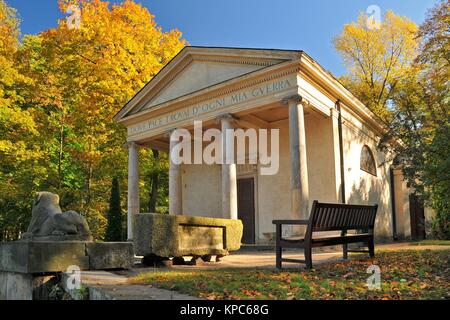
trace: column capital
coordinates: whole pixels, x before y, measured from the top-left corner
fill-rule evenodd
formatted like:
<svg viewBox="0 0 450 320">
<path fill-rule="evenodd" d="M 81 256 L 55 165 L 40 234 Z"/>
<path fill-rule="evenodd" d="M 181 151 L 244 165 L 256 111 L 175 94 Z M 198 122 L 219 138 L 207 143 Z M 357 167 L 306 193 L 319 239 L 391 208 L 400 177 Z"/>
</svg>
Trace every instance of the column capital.
<svg viewBox="0 0 450 320">
<path fill-rule="evenodd" d="M 140 146 L 141 145 L 134 141 L 127 141 L 127 142 L 123 144 L 123 147 L 127 149 L 131 148 L 132 147 L 139 148 Z"/>
<path fill-rule="evenodd" d="M 302 96 L 298 94 L 294 94 L 294 95 L 289 96 L 282 99 L 282 104 L 287 105 L 288 105 L 292 102 L 301 103 L 303 100 Z"/>
<path fill-rule="evenodd" d="M 220 122 L 225 121 L 234 122 L 238 120 L 235 116 L 229 113 L 224 113 L 226 114 L 222 114 L 218 116 L 217 116 L 216 120 L 218 123 L 222 123 Z"/>
<path fill-rule="evenodd" d="M 335 108 L 330 108 L 330 116 L 337 118 L 340 112 Z"/>
<path fill-rule="evenodd" d="M 163 135 L 166 139 L 167 138 L 171 139 L 173 132 L 177 130 L 178 129 L 180 128 L 172 128 L 167 130 L 166 130 Z"/>
</svg>

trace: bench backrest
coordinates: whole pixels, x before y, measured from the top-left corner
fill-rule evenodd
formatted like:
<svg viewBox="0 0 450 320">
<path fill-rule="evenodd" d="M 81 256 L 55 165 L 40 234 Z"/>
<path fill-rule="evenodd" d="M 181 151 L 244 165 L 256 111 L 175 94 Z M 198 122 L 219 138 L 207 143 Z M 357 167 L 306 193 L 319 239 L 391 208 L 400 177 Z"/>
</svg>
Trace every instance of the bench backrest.
<svg viewBox="0 0 450 320">
<path fill-rule="evenodd" d="M 312 232 L 321 231 L 353 230 L 358 229 L 373 229 L 374 227 L 378 205 L 357 205 L 341 204 L 321 203 L 315 200 L 311 209 L 310 226 Z"/>
</svg>

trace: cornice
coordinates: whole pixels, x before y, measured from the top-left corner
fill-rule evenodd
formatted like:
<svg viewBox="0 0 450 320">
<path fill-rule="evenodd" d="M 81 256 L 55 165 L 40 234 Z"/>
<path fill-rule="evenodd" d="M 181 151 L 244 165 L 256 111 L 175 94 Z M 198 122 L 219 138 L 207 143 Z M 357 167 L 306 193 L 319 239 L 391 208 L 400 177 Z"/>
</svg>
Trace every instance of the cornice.
<svg viewBox="0 0 450 320">
<path fill-rule="evenodd" d="M 281 62 L 286 60 L 271 58 L 261 58 L 247 57 L 231 56 L 233 57 L 227 56 L 215 56 L 196 54 L 192 54 L 192 59 L 196 61 L 221 63 L 236 64 L 253 65 L 265 67 L 273 65 Z"/>
<path fill-rule="evenodd" d="M 350 113 L 354 114 L 364 122 L 368 124 L 371 129 L 379 133 L 383 133 L 386 129 L 377 121 L 378 117 L 371 111 L 349 91 L 336 79 L 331 74 L 325 70 L 312 59 L 308 55 L 303 55 L 301 61 L 301 70 L 307 74 L 318 85 L 323 87 L 334 96 L 345 104 Z"/>
</svg>

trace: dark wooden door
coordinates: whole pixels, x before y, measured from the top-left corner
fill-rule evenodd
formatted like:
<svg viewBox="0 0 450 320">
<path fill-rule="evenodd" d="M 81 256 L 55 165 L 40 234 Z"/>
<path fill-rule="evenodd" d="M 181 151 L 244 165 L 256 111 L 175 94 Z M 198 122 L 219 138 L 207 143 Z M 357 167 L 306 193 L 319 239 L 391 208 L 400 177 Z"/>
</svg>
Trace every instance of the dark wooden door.
<svg viewBox="0 0 450 320">
<path fill-rule="evenodd" d="M 424 207 L 423 202 L 416 196 L 411 193 L 409 197 L 410 213 L 411 234 L 412 240 L 420 240 L 425 239 L 425 222 Z"/>
<path fill-rule="evenodd" d="M 238 206 L 238 218 L 242 220 L 243 224 L 243 234 L 242 243 L 247 244 L 255 244 L 255 212 L 254 189 L 254 178 L 243 178 L 237 180 Z"/>
</svg>

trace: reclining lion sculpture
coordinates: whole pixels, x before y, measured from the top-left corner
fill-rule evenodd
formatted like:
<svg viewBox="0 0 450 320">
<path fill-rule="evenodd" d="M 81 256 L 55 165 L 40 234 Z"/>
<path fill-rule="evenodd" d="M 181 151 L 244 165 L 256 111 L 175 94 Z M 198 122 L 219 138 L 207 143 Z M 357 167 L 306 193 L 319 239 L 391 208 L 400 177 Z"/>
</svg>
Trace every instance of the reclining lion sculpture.
<svg viewBox="0 0 450 320">
<path fill-rule="evenodd" d="M 85 218 L 75 211 L 70 211 L 62 212 L 62 211 L 59 205 L 59 195 L 49 192 L 38 192 L 33 204 L 32 215 L 31 221 L 28 227 L 27 232 L 23 234 L 22 239 L 27 240 L 68 240 L 74 240 L 91 241 L 92 237 L 87 223 Z"/>
</svg>

